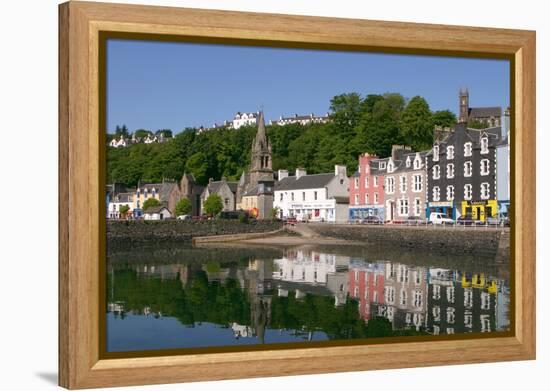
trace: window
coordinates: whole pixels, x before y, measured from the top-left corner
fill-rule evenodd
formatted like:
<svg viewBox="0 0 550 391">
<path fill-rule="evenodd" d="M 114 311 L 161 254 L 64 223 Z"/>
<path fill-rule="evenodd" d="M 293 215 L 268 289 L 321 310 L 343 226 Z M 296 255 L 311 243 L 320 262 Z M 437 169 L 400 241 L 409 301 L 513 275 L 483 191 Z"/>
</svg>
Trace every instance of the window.
<svg viewBox="0 0 550 391">
<path fill-rule="evenodd" d="M 446 169 L 446 175 L 448 179 L 454 178 L 454 164 L 450 163 L 452 164 L 447 164 Z"/>
<path fill-rule="evenodd" d="M 400 305 L 405 306 L 407 302 L 407 293 L 405 289 L 402 289 L 400 292 Z"/>
<path fill-rule="evenodd" d="M 434 188 L 433 186 L 432 195 L 433 201 L 440 201 L 440 190 L 439 186 L 435 186 Z"/>
<path fill-rule="evenodd" d="M 483 176 L 489 175 L 490 168 L 490 164 L 489 159 L 482 159 L 480 163 L 480 174 Z"/>
<path fill-rule="evenodd" d="M 454 303 L 455 301 L 455 290 L 454 286 L 451 286 L 446 288 L 446 294 L 448 303 Z"/>
<path fill-rule="evenodd" d="M 471 161 L 468 161 L 464 162 L 464 176 L 467 177 L 471 177 L 472 175 L 472 163 Z"/>
<path fill-rule="evenodd" d="M 386 162 L 380 162 L 379 164 L 379 168 L 381 169 L 385 169 L 386 167 Z"/>
<path fill-rule="evenodd" d="M 450 160 L 454 159 L 454 146 L 448 146 L 446 151 L 447 159 Z"/>
<path fill-rule="evenodd" d="M 439 145 L 434 145 L 433 150 L 433 161 L 439 161 Z"/>
<path fill-rule="evenodd" d="M 387 177 L 386 180 L 386 193 L 391 194 L 393 194 L 395 190 L 395 182 L 393 177 Z"/>
<path fill-rule="evenodd" d="M 446 187 L 446 197 L 447 201 L 451 201 L 454 200 L 454 186 L 450 185 Z"/>
<path fill-rule="evenodd" d="M 466 142 L 464 145 L 464 156 L 467 157 L 472 156 L 472 143 L 470 142 Z"/>
<path fill-rule="evenodd" d="M 304 192 L 302 192 L 302 200 L 305 201 L 306 197 L 306 193 Z"/>
<path fill-rule="evenodd" d="M 365 194 L 365 204 L 367 204 L 368 206 L 369 202 L 369 194 Z"/>
<path fill-rule="evenodd" d="M 354 197 L 355 203 L 355 205 L 359 205 L 359 196 L 357 193 Z"/>
<path fill-rule="evenodd" d="M 378 193 L 374 193 L 374 204 L 378 204 L 379 199 L 378 198 Z"/>
<path fill-rule="evenodd" d="M 400 176 L 400 189 L 401 193 L 405 193 L 407 189 L 407 187 L 406 176 Z"/>
<path fill-rule="evenodd" d="M 465 288 L 464 291 L 464 306 L 467 308 L 472 308 L 473 304 L 473 293 L 472 288 Z"/>
<path fill-rule="evenodd" d="M 471 200 L 472 198 L 472 186 L 471 184 L 468 184 L 464 185 L 464 199 L 467 200 Z"/>
<path fill-rule="evenodd" d="M 373 177 L 374 181 L 374 186 L 377 187 L 378 187 L 378 176 L 375 176 Z"/>
<path fill-rule="evenodd" d="M 440 177 L 440 169 L 439 165 L 434 165 L 432 169 L 432 178 L 435 179 L 439 179 Z"/>
<path fill-rule="evenodd" d="M 229 206 L 229 198 L 225 198 L 224 201 L 224 203 L 226 207 Z"/>
<path fill-rule="evenodd" d="M 402 216 L 408 216 L 408 199 L 400 199 L 399 202 L 399 214 Z"/>
<path fill-rule="evenodd" d="M 421 159 L 417 156 L 414 161 L 414 169 L 420 169 L 421 167 Z"/>
<path fill-rule="evenodd" d="M 355 178 L 354 181 L 354 185 L 355 189 L 358 189 L 359 187 L 359 178 Z"/>
<path fill-rule="evenodd" d="M 415 216 L 420 216 L 422 211 L 422 207 L 420 198 L 415 198 L 414 208 L 414 212 Z"/>
<path fill-rule="evenodd" d="M 450 335 L 453 334 L 454 334 L 454 328 L 447 328 L 446 330 L 446 334 Z"/>
<path fill-rule="evenodd" d="M 489 315 L 485 314 L 480 316 L 481 326 L 481 332 L 490 332 L 491 330 L 490 323 L 490 319 Z"/>
<path fill-rule="evenodd" d="M 314 200 L 317 200 L 318 199 L 318 195 L 317 191 L 314 191 Z"/>
<path fill-rule="evenodd" d="M 481 146 L 481 150 L 480 152 L 481 154 L 485 154 L 489 153 L 488 144 L 488 139 L 485 135 L 485 137 L 482 137 L 480 142 Z"/>
<path fill-rule="evenodd" d="M 386 303 L 391 304 L 393 304 L 395 300 L 395 288 L 391 286 L 389 286 L 385 288 L 385 295 Z"/>
<path fill-rule="evenodd" d="M 481 199 L 482 199 L 486 200 L 490 198 L 490 187 L 489 183 L 485 183 L 487 182 L 481 184 Z"/>
<path fill-rule="evenodd" d="M 440 320 L 440 307 L 438 306 L 433 306 L 432 310 L 433 320 L 435 322 L 439 322 Z"/>
<path fill-rule="evenodd" d="M 413 306 L 417 308 L 421 308 L 422 306 L 422 291 L 418 290 L 415 290 L 414 295 L 413 302 Z"/>
<path fill-rule="evenodd" d="M 388 164 L 388 172 L 393 172 L 394 168 L 394 166 L 393 162 L 390 161 Z"/>
<path fill-rule="evenodd" d="M 455 309 L 451 307 L 448 307 L 446 313 L 447 311 L 447 323 L 452 324 L 454 324 L 455 320 Z"/>
<path fill-rule="evenodd" d="M 411 161 L 410 157 L 411 156 L 407 157 L 406 163 L 406 167 L 410 167 L 411 165 Z"/>
<path fill-rule="evenodd" d="M 291 195 L 291 200 L 294 201 L 294 192 L 292 192 Z"/>
<path fill-rule="evenodd" d="M 369 186 L 369 177 L 367 177 L 369 176 L 365 177 L 365 188 L 368 188 Z"/>
<path fill-rule="evenodd" d="M 422 178 L 421 174 L 417 174 L 413 176 L 413 191 L 416 192 L 421 192 L 422 190 Z"/>
<path fill-rule="evenodd" d="M 481 292 L 481 309 L 484 310 L 489 310 L 490 308 L 490 294 L 487 292 Z"/>
<path fill-rule="evenodd" d="M 439 285 L 434 285 L 433 288 L 432 295 L 432 299 L 435 300 L 439 300 L 441 296 L 441 286 Z"/>
</svg>

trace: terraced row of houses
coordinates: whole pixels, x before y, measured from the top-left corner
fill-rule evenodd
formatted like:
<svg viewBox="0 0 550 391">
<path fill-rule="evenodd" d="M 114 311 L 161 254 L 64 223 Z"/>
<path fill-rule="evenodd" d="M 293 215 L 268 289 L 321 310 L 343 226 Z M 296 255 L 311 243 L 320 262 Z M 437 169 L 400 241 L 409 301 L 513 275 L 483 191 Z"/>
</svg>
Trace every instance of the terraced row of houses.
<svg viewBox="0 0 550 391">
<path fill-rule="evenodd" d="M 142 203 L 149 197 L 157 198 L 172 214 L 179 199 L 188 198 L 191 202 L 193 215 L 204 214 L 203 204 L 210 194 L 218 194 L 222 199 L 224 211 L 244 210 L 261 219 L 276 216 L 280 218 L 294 217 L 299 220 L 343 223 L 375 215 L 386 222 L 401 222 L 412 219 L 425 220 L 435 211 L 455 220 L 460 216 L 483 221 L 487 218 L 507 213 L 510 205 L 510 143 L 508 110 L 503 117 L 501 107 L 469 108 L 468 91 L 459 91 L 460 111 L 459 122 L 452 128 L 435 127 L 433 137 L 434 143 L 431 149 L 423 151 L 413 151 L 406 145 L 393 145 L 390 157 L 380 157 L 365 153 L 359 156 L 357 171 L 348 177 L 346 166 L 336 164 L 333 172 L 309 174 L 303 168 L 297 168 L 293 176 L 285 169 L 273 171 L 271 145 L 266 133 L 263 111 L 257 116 L 258 130 L 252 145 L 250 167 L 241 176 L 239 181 L 217 180 L 211 179 L 205 187 L 198 184 L 191 173 L 184 173 L 180 181 L 164 181 L 160 183 L 140 183 L 136 188 L 120 191 L 115 184 L 108 191 L 108 218 L 119 218 L 120 205 L 128 205 L 135 217 L 140 217 Z M 469 123 L 481 124 L 481 129 L 468 127 Z"/>
</svg>

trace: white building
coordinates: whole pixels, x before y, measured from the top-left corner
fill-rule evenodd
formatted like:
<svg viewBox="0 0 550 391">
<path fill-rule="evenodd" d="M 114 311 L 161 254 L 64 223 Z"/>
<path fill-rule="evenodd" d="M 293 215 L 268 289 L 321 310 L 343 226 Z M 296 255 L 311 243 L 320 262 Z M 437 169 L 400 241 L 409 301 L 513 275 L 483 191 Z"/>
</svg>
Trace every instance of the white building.
<svg viewBox="0 0 550 391">
<path fill-rule="evenodd" d="M 336 165 L 333 173 L 328 173 L 308 175 L 304 169 L 297 169 L 295 176 L 288 176 L 288 170 L 278 170 L 278 180 L 275 185 L 274 207 L 278 209 L 280 218 L 295 217 L 299 220 L 336 222 L 347 222 L 349 201 L 349 182 L 346 172 L 346 166 Z"/>
<path fill-rule="evenodd" d="M 286 117 L 280 116 L 278 120 L 275 121 L 273 120 L 270 121 L 270 125 L 277 125 L 282 126 L 295 123 L 298 123 L 302 125 L 306 125 L 312 123 L 325 123 L 330 120 L 328 112 L 325 116 L 317 116 L 313 113 L 307 115 L 302 115 L 294 114 L 294 116 Z"/>
<path fill-rule="evenodd" d="M 234 119 L 232 123 L 232 128 L 237 129 L 238 129 L 243 126 L 254 125 L 254 127 L 257 123 L 258 115 L 258 113 L 245 113 L 237 112 L 234 117 Z"/>
<path fill-rule="evenodd" d="M 130 213 L 133 209 L 133 192 L 126 192 L 124 193 L 119 193 L 115 195 L 113 199 L 109 200 L 108 209 L 108 218 L 114 219 L 118 219 L 122 217 L 120 213 L 121 206 L 127 206 Z"/>
<path fill-rule="evenodd" d="M 114 137 L 111 141 L 110 140 L 109 146 L 114 148 L 125 147 L 129 145 L 129 140 L 126 138 L 123 137 L 125 136 L 121 134 L 119 138 Z"/>
<path fill-rule="evenodd" d="M 165 207 L 163 206 L 157 206 L 153 207 L 149 207 L 144 213 L 144 220 L 163 220 L 171 218 L 172 216 L 171 212 Z"/>
</svg>

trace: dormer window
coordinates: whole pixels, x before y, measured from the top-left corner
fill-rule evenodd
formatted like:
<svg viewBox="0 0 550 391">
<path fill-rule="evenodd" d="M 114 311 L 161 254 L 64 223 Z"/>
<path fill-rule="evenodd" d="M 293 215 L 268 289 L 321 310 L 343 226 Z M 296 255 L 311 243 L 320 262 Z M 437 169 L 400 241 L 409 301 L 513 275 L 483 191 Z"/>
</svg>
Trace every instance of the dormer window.
<svg viewBox="0 0 550 391">
<path fill-rule="evenodd" d="M 406 166 L 407 168 L 411 166 L 411 161 L 409 156 L 406 161 Z"/>
<path fill-rule="evenodd" d="M 487 136 L 483 136 L 485 137 L 482 137 L 480 142 L 481 146 L 481 154 L 485 154 L 489 153 L 488 142 L 488 140 Z"/>
<path fill-rule="evenodd" d="M 393 162 L 390 161 L 388 164 L 388 172 L 393 172 L 394 168 L 394 166 Z"/>
<path fill-rule="evenodd" d="M 470 142 L 466 142 L 464 145 L 464 155 L 465 157 L 469 157 L 472 156 L 472 143 Z"/>
<path fill-rule="evenodd" d="M 385 169 L 386 167 L 386 162 L 380 162 L 379 165 L 380 165 L 379 168 L 381 169 Z"/>
<path fill-rule="evenodd" d="M 447 159 L 450 160 L 454 159 L 454 146 L 448 146 L 446 150 Z"/>
<path fill-rule="evenodd" d="M 433 150 L 433 161 L 438 161 L 439 159 L 439 145 L 434 145 Z"/>
<path fill-rule="evenodd" d="M 414 169 L 420 169 L 421 167 L 421 160 L 417 155 L 417 158 L 415 158 L 414 163 Z"/>
</svg>

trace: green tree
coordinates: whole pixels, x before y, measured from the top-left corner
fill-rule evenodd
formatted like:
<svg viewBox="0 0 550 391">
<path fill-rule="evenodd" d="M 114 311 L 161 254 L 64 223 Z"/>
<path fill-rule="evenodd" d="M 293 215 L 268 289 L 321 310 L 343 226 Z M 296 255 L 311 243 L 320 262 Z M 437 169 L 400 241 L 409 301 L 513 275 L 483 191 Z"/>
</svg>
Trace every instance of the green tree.
<svg viewBox="0 0 550 391">
<path fill-rule="evenodd" d="M 197 152 L 190 156 L 186 163 L 185 168 L 186 171 L 192 173 L 197 181 L 197 182 L 205 184 L 208 180 L 208 170 L 209 166 L 207 157 L 205 153 L 201 152 Z"/>
<path fill-rule="evenodd" d="M 157 198 L 147 198 L 144 202 L 142 207 L 144 211 L 151 207 L 159 206 L 160 204 L 159 200 L 155 199 Z"/>
<path fill-rule="evenodd" d="M 124 216 L 128 213 L 130 208 L 129 207 L 128 205 L 123 205 L 121 206 L 120 206 L 119 210 L 120 214 Z"/>
<path fill-rule="evenodd" d="M 468 122 L 467 125 L 469 128 L 478 129 L 483 129 L 488 128 L 487 124 L 485 122 L 477 120 L 472 120 Z"/>
<path fill-rule="evenodd" d="M 387 318 L 383 317 L 374 317 L 368 321 L 366 333 L 368 337 L 385 337 L 393 335 L 393 329 L 391 323 Z"/>
<path fill-rule="evenodd" d="M 401 116 L 400 127 L 401 138 L 405 144 L 411 146 L 414 150 L 418 151 L 429 148 L 433 143 L 433 129 L 434 127 L 432 114 L 428 104 L 425 99 L 419 96 L 414 96 L 408 103 Z"/>
<path fill-rule="evenodd" d="M 456 115 L 452 112 L 449 110 L 439 110 L 441 111 L 437 111 L 433 112 L 432 118 L 434 126 L 452 127 L 457 121 Z"/>
<path fill-rule="evenodd" d="M 139 129 L 135 131 L 134 134 L 137 138 L 146 138 L 151 132 L 149 130 L 143 129 Z"/>
<path fill-rule="evenodd" d="M 335 96 L 331 99 L 330 104 L 331 116 L 337 125 L 345 129 L 352 130 L 358 123 L 361 113 L 361 98 L 359 94 L 355 92 Z"/>
<path fill-rule="evenodd" d="M 181 198 L 176 205 L 175 210 L 176 217 L 177 216 L 185 215 L 189 214 L 192 209 L 192 205 L 188 198 Z"/>
<path fill-rule="evenodd" d="M 214 216 L 220 213 L 223 209 L 223 203 L 221 198 L 218 194 L 214 193 L 208 196 L 204 203 L 204 208 L 205 212 L 209 215 Z"/>
</svg>

